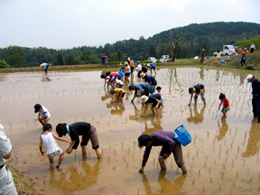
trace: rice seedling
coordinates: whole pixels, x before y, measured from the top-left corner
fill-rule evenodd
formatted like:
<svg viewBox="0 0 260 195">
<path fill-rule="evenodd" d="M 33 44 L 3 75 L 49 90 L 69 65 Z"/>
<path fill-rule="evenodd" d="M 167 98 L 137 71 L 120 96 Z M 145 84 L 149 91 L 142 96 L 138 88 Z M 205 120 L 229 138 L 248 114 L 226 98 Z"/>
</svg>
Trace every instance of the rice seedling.
<svg viewBox="0 0 260 195">
<path fill-rule="evenodd" d="M 193 186 L 195 183 L 195 177 L 192 181 Z"/>
<path fill-rule="evenodd" d="M 202 186 L 202 189 L 205 194 L 206 189 L 205 186 Z"/>
<path fill-rule="evenodd" d="M 210 181 L 210 183 L 213 183 L 213 178 L 211 176 Z"/>
<path fill-rule="evenodd" d="M 235 181 L 234 180 L 232 185 L 233 187 L 234 189 L 236 185 Z"/>
<path fill-rule="evenodd" d="M 224 179 L 225 173 L 223 171 L 221 174 L 221 179 Z"/>
<path fill-rule="evenodd" d="M 210 174 L 211 172 L 212 167 L 210 167 L 208 171 Z"/>
<path fill-rule="evenodd" d="M 250 184 L 252 184 L 253 178 L 252 176 L 249 181 Z"/>
<path fill-rule="evenodd" d="M 236 174 L 237 179 L 239 177 L 239 173 L 237 169 Z"/>
</svg>

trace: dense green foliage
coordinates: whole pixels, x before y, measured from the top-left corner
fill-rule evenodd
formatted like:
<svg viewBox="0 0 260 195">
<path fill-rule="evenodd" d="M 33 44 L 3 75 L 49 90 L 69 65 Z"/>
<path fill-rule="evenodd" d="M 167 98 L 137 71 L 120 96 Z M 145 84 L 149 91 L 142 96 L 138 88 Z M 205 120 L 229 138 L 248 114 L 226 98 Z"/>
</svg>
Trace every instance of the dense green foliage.
<svg viewBox="0 0 260 195">
<path fill-rule="evenodd" d="M 9 68 L 10 67 L 5 60 L 1 60 L 0 58 L 0 68 Z"/>
<path fill-rule="evenodd" d="M 235 45 L 238 45 L 239 48 L 246 48 L 250 49 L 250 46 L 253 41 L 256 46 L 256 49 L 259 50 L 258 46 L 259 48 L 260 46 L 260 35 L 257 36 L 251 39 L 246 39 L 236 42 Z"/>
<path fill-rule="evenodd" d="M 109 62 L 118 61 L 123 63 L 127 58 L 129 56 L 136 60 L 146 60 L 149 56 L 153 56 L 159 59 L 161 55 L 170 54 L 170 43 L 171 39 L 170 35 L 172 31 L 172 41 L 181 40 L 178 45 L 177 58 L 187 58 L 199 55 L 202 48 L 204 48 L 206 55 L 211 56 L 214 51 L 221 50 L 224 44 L 238 44 L 242 47 L 251 47 L 246 40 L 256 37 L 255 43 L 259 42 L 260 24 L 240 22 L 214 22 L 216 23 L 194 24 L 186 26 L 172 29 L 160 33 L 146 39 L 142 36 L 137 40 L 133 39 L 118 41 L 113 44 L 105 44 L 104 47 L 91 47 L 85 46 L 69 49 L 64 49 L 58 50 L 45 48 L 41 47 L 37 48 L 31 48 L 14 46 L 10 46 L 6 48 L 0 48 L 0 59 L 4 59 L 11 67 L 28 67 L 39 66 L 42 62 L 47 62 L 54 65 L 66 65 L 89 64 L 101 64 L 100 60 L 101 56 L 105 55 L 109 56 Z"/>
</svg>

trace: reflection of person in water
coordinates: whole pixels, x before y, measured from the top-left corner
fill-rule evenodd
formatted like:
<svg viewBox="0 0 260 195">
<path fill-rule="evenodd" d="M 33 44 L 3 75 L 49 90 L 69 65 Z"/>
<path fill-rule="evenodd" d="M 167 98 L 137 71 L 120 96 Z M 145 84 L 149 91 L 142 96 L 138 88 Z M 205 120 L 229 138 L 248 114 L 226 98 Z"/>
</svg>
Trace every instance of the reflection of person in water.
<svg viewBox="0 0 260 195">
<path fill-rule="evenodd" d="M 162 193 L 162 189 L 165 194 L 180 194 L 184 193 L 181 186 L 183 186 L 185 180 L 187 176 L 186 174 L 180 176 L 176 179 L 173 182 L 165 178 L 165 173 L 164 171 L 160 171 L 158 178 L 158 182 L 161 187 L 160 191 L 153 193 L 152 194 L 152 189 L 150 184 L 149 183 L 147 176 L 143 173 L 142 176 L 143 182 L 145 189 L 145 194 L 149 195 L 154 194 L 160 194 Z"/>
<path fill-rule="evenodd" d="M 217 135 L 217 140 L 220 141 L 224 138 L 228 130 L 228 125 L 226 121 L 226 117 L 222 117 L 221 120 L 221 127 L 220 125 L 220 121 L 218 121 L 219 133 L 218 137 Z"/>
<path fill-rule="evenodd" d="M 246 149 L 247 150 L 243 153 L 242 154 L 243 157 L 247 157 L 252 156 L 258 153 L 260 146 L 260 132 L 259 127 L 260 129 L 260 124 L 258 123 L 253 123 L 252 122 L 251 127 L 249 134 L 249 138 L 247 144 L 248 142 Z"/>
<path fill-rule="evenodd" d="M 204 69 L 202 67 L 199 73 L 200 73 L 200 79 L 203 80 L 204 78 Z"/>
<path fill-rule="evenodd" d="M 111 114 L 114 115 L 116 115 L 121 116 L 125 110 L 125 108 L 123 104 L 121 103 L 109 102 L 111 103 L 107 103 L 107 108 L 112 108 L 111 110 Z"/>
<path fill-rule="evenodd" d="M 143 134 L 149 134 L 154 133 L 160 130 L 163 130 L 163 127 L 161 125 L 161 119 L 158 117 L 154 117 L 154 116 L 149 119 L 151 119 L 151 123 L 153 127 L 150 127 L 149 129 L 147 122 L 147 120 L 144 120 L 145 126 L 145 132 L 144 130 Z"/>
<path fill-rule="evenodd" d="M 85 161 L 82 161 L 82 171 L 77 170 L 78 166 L 77 164 L 77 168 L 71 165 L 64 173 L 61 169 L 59 172 L 50 172 L 50 186 L 54 187 L 61 190 L 65 193 L 76 193 L 78 191 L 85 190 L 93 186 L 97 183 L 99 172 L 100 174 L 100 166 L 101 160 L 97 160 L 95 164 L 92 166 Z M 70 177 L 67 176 L 69 175 Z"/>
<path fill-rule="evenodd" d="M 193 122 L 195 124 L 201 123 L 203 121 L 204 113 L 206 106 L 203 106 L 201 110 L 200 109 L 200 113 L 199 111 L 198 113 L 197 106 L 194 106 L 193 110 L 194 114 L 194 117 L 193 115 L 191 106 L 190 108 L 189 106 L 190 110 L 190 117 L 187 118 L 187 120 L 189 123 Z"/>
</svg>

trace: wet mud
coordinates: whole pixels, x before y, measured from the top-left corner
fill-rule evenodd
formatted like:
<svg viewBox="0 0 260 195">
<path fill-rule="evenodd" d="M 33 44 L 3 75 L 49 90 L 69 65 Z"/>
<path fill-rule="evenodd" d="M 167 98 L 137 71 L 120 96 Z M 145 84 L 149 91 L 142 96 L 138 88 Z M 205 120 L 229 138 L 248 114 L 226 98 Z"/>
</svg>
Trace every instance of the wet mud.
<svg viewBox="0 0 260 195">
<path fill-rule="evenodd" d="M 253 121 L 251 99 L 251 84 L 244 80 L 250 71 L 192 67 L 172 67 L 159 69 L 155 76 L 159 86 L 161 86 L 164 99 L 164 107 L 160 111 L 161 117 L 155 117 L 149 109 L 143 118 L 141 113 L 144 108 L 139 97 L 131 104 L 132 95 L 124 85 L 127 92 L 123 103 L 114 103 L 115 99 L 108 93 L 109 89 L 103 88 L 104 80 L 100 79 L 101 71 L 83 72 L 49 72 L 49 80 L 42 80 L 42 74 L 38 72 L 24 73 L 0 73 L 0 119 L 5 126 L 5 130 L 13 145 L 13 155 L 11 165 L 28 175 L 33 181 L 37 190 L 42 194 L 176 194 L 259 194 L 260 190 L 259 154 L 260 140 L 260 124 Z M 89 122 L 97 128 L 100 144 L 103 154 L 102 160 L 97 160 L 95 152 L 91 148 L 91 144 L 87 145 L 88 153 L 87 159 L 82 159 L 80 148 L 65 156 L 60 170 L 50 171 L 48 157 L 40 155 L 39 144 L 41 127 L 33 108 L 36 103 L 44 105 L 50 112 L 52 116 L 50 122 L 54 129 L 59 122 L 71 123 L 79 121 Z M 176 165 L 172 155 L 166 160 L 167 172 L 161 172 L 157 161 L 160 150 L 160 146 L 153 148 L 143 174 L 139 174 L 144 149 L 139 149 L 137 145 L 137 137 L 143 133 L 150 134 L 160 130 L 172 131 L 183 123 L 192 136 L 192 143 L 183 148 L 184 159 L 188 170 L 188 175 L 183 175 Z M 188 106 L 189 100 L 188 88 L 198 83 L 204 84 L 206 91 L 205 97 L 208 105 L 204 106 L 199 97 L 197 106 Z M 222 114 L 218 109 L 219 101 L 218 97 L 220 92 L 224 93 L 232 105 L 225 119 Z M 60 147 L 65 151 L 68 145 L 66 143 L 57 141 Z M 254 71 L 255 77 L 260 78 L 260 74 Z M 137 82 L 137 78 L 133 78 L 132 82 Z M 55 157 L 55 164 L 59 159 Z"/>
</svg>

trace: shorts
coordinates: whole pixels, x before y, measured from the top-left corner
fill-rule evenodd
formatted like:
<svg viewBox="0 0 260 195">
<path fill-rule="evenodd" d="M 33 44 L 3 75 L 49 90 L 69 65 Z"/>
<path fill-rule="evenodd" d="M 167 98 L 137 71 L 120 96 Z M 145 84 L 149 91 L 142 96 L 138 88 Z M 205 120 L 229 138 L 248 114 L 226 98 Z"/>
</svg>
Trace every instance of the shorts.
<svg viewBox="0 0 260 195">
<path fill-rule="evenodd" d="M 44 123 L 47 124 L 49 122 L 50 118 L 51 117 L 48 118 L 43 120 Z"/>
<path fill-rule="evenodd" d="M 204 102 L 206 100 L 205 97 L 205 91 L 201 93 L 201 98 Z M 194 98 L 195 100 L 199 97 L 197 95 L 199 94 L 195 94 Z"/>
<path fill-rule="evenodd" d="M 131 67 L 131 73 L 133 73 L 134 69 L 134 67 Z"/>
<path fill-rule="evenodd" d="M 123 84 L 121 84 L 117 87 L 119 88 L 123 88 Z"/>
<path fill-rule="evenodd" d="M 182 149 L 181 145 L 178 141 L 174 141 L 176 142 L 173 148 L 173 151 L 172 152 L 176 163 L 179 168 L 181 168 L 184 164 L 185 163 L 183 159 Z M 163 159 L 163 155 L 167 152 L 165 151 L 168 151 L 168 147 L 165 147 L 163 146 L 160 153 L 158 159 L 160 159 L 158 160 Z"/>
<path fill-rule="evenodd" d="M 124 97 L 125 95 L 125 93 L 121 94 L 123 95 L 117 95 L 120 97 Z"/>
<path fill-rule="evenodd" d="M 229 108 L 225 108 L 223 105 L 222 110 L 222 111 L 226 112 L 230 109 Z"/>
<path fill-rule="evenodd" d="M 61 156 L 63 152 L 63 150 L 61 149 L 58 150 L 52 153 L 48 154 L 47 155 L 48 158 L 51 159 L 52 159 L 56 156 Z"/>
<path fill-rule="evenodd" d="M 153 102 L 152 104 L 152 108 L 156 107 L 157 103 L 158 102 Z M 161 101 L 158 106 L 159 109 L 162 105 Z"/>
<path fill-rule="evenodd" d="M 92 148 L 95 149 L 99 148 L 98 135 L 97 137 L 96 126 L 95 128 L 92 124 L 89 132 L 87 135 L 83 135 L 82 137 L 81 146 L 86 146 L 88 143 L 90 138 L 92 144 Z"/>
<path fill-rule="evenodd" d="M 130 73 L 125 73 L 125 77 L 129 77 L 130 75 Z"/>
</svg>

